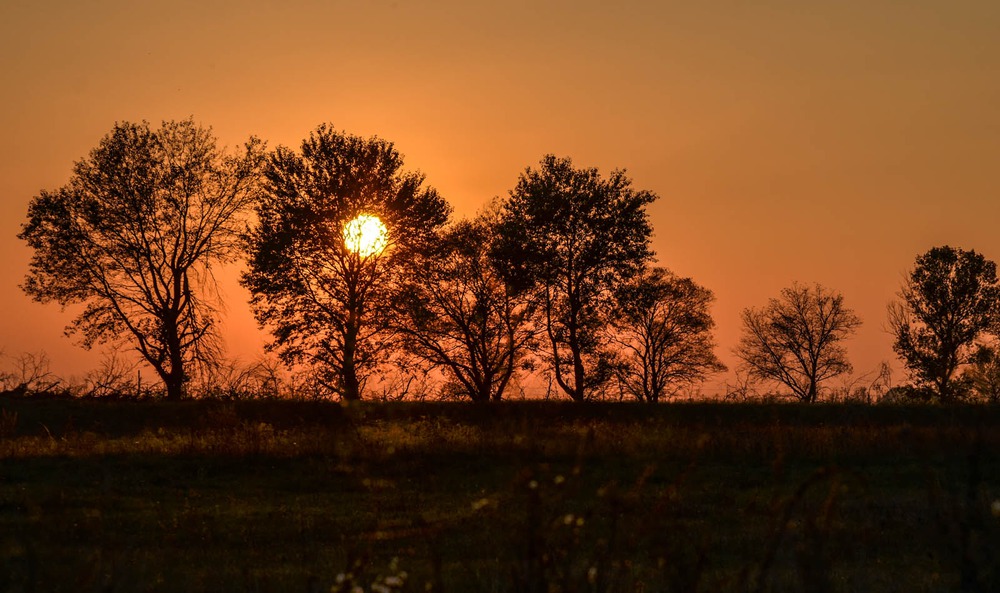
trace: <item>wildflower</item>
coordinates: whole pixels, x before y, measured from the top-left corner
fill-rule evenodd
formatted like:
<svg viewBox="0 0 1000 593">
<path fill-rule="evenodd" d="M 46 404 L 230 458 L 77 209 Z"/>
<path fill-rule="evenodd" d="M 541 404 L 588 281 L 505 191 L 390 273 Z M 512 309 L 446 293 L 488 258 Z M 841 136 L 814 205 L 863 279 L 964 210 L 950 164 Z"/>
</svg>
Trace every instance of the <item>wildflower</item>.
<svg viewBox="0 0 1000 593">
<path fill-rule="evenodd" d="M 592 584 L 596 584 L 598 574 L 598 570 L 596 566 L 591 566 L 587 572 L 587 579 L 588 583 Z"/>
<path fill-rule="evenodd" d="M 363 588 L 357 585 L 356 585 L 354 586 L 353 586 L 350 592 L 351 593 L 365 593 Z"/>
<path fill-rule="evenodd" d="M 335 578 L 335 583 L 339 585 L 345 582 L 347 576 L 343 573 L 338 573 Z"/>
<path fill-rule="evenodd" d="M 537 481 L 535 480 L 531 480 L 528 485 L 529 489 L 533 490 L 537 489 L 539 485 Z"/>
<path fill-rule="evenodd" d="M 390 587 L 402 587 L 403 583 L 403 579 L 399 576 L 387 576 L 383 581 L 384 584 Z"/>
<path fill-rule="evenodd" d="M 557 485 L 561 485 L 565 482 L 565 478 L 561 475 L 557 475 L 554 479 L 554 483 Z"/>
<path fill-rule="evenodd" d="M 563 519 L 563 523 L 568 526 L 571 525 L 575 522 L 575 518 L 574 515 L 570 514 L 566 514 Z"/>
<path fill-rule="evenodd" d="M 472 507 L 473 511 L 477 511 L 481 510 L 486 507 L 489 506 L 490 502 L 489 498 L 483 498 L 473 502 Z"/>
<path fill-rule="evenodd" d="M 992 516 L 1000 518 L 1000 499 L 992 501 L 991 508 Z"/>
</svg>

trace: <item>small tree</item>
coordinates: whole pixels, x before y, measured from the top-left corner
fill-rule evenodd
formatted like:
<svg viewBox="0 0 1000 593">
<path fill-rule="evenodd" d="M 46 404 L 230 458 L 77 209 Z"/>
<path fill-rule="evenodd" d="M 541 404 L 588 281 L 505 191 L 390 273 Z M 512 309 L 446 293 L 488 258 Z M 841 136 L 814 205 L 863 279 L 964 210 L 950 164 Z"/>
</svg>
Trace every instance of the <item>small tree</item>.
<svg viewBox="0 0 1000 593">
<path fill-rule="evenodd" d="M 995 329 L 1000 318 L 1000 292 L 995 263 L 976 252 L 944 246 L 934 248 L 917 257 L 914 269 L 909 273 L 899 294 L 900 300 L 889 305 L 889 328 L 895 339 L 893 349 L 904 362 L 918 387 L 929 388 L 940 401 L 949 402 L 962 398 L 967 390 L 967 382 L 957 380 L 956 373 L 960 368 L 973 362 L 986 335 Z"/>
<path fill-rule="evenodd" d="M 434 367 L 442 368 L 474 402 L 500 401 L 534 336 L 531 319 L 535 306 L 531 293 L 523 292 L 515 294 L 488 256 L 496 236 L 495 214 L 487 213 L 472 221 L 459 222 L 447 231 L 436 248 L 415 261 L 400 290 L 396 306 L 400 313 L 398 330 L 405 348 Z"/>
<path fill-rule="evenodd" d="M 403 157 L 387 140 L 349 135 L 322 124 L 303 142 L 299 153 L 280 146 L 269 158 L 265 171 L 264 196 L 257 208 L 258 224 L 247 236 L 249 263 L 241 282 L 252 292 L 251 305 L 260 324 L 270 328 L 274 339 L 271 344 L 285 363 L 310 365 L 324 388 L 348 401 L 360 399 L 366 377 L 382 362 L 395 343 L 388 333 L 391 296 L 402 263 L 428 246 L 449 215 L 449 207 L 434 189 L 423 187 L 423 175 L 403 171 Z"/>
<path fill-rule="evenodd" d="M 981 401 L 992 403 L 1000 403 L 1000 360 L 995 345 L 991 346 L 982 346 L 974 355 L 970 365 L 961 376 L 960 383 L 962 388 L 970 389 L 973 395 Z"/>
<path fill-rule="evenodd" d="M 651 231 L 644 207 L 657 199 L 654 193 L 635 190 L 623 171 L 613 171 L 608 178 L 602 178 L 596 169 L 576 169 L 569 158 L 560 159 L 548 154 L 537 168 L 525 170 L 503 207 L 494 254 L 512 286 L 540 291 L 541 313 L 548 343 L 547 356 L 558 387 L 575 401 L 586 401 L 613 376 L 613 353 L 608 346 L 608 315 L 615 305 L 614 290 L 641 271 L 652 254 L 649 247 Z"/>
<path fill-rule="evenodd" d="M 698 285 L 688 278 L 680 278 L 663 268 L 648 269 L 619 290 L 618 314 L 615 319 L 616 339 L 624 355 L 618 374 L 620 384 L 625 392 L 640 401 L 655 402 L 675 394 L 679 388 L 699 382 L 708 374 L 727 370 L 714 353 L 715 346 L 711 333 L 714 325 L 709 308 L 715 297 L 711 291 Z"/>
<path fill-rule="evenodd" d="M 856 331 L 861 322 L 851 309 L 844 307 L 842 295 L 817 284 L 812 287 L 795 284 L 791 287 L 783 289 L 779 298 L 771 299 L 766 307 L 760 309 L 748 308 L 742 312 L 743 334 L 735 352 L 751 374 L 762 379 L 776 382 L 789 388 L 794 396 L 804 402 L 816 402 L 823 381 L 852 371 L 842 342 Z"/>
<path fill-rule="evenodd" d="M 163 381 L 169 400 L 181 398 L 193 365 L 215 361 L 220 350 L 214 330 L 217 304 L 213 270 L 216 265 L 233 261 L 239 252 L 238 230 L 246 223 L 242 215 L 257 198 L 263 146 L 252 138 L 238 154 L 220 152 L 210 130 L 189 121 L 166 122 L 154 131 L 147 122 L 117 124 L 88 157 L 76 163 L 70 183 L 54 192 L 43 191 L 29 204 L 28 219 L 19 235 L 34 251 L 23 290 L 36 301 L 87 305 L 68 329 L 87 349 L 98 343 L 131 343 Z"/>
</svg>

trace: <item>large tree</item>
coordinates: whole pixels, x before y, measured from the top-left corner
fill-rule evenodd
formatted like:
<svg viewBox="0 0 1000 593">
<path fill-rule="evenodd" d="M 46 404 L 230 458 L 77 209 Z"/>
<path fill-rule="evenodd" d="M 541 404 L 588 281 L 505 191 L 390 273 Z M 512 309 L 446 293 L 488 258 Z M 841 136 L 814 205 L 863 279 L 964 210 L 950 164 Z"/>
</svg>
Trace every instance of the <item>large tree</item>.
<svg viewBox="0 0 1000 593">
<path fill-rule="evenodd" d="M 181 398 L 193 363 L 213 361 L 219 351 L 214 328 L 216 308 L 213 271 L 215 265 L 233 261 L 238 253 L 239 228 L 246 223 L 242 215 L 257 198 L 263 151 L 261 143 L 252 139 L 240 150 L 231 154 L 219 149 L 211 130 L 187 120 L 164 122 L 159 129 L 151 129 L 148 123 L 119 123 L 88 156 L 76 163 L 69 183 L 56 191 L 43 191 L 29 204 L 28 219 L 19 235 L 34 251 L 22 289 L 36 301 L 86 305 L 67 331 L 80 337 L 83 346 L 130 341 L 161 378 L 169 399 Z"/>
<path fill-rule="evenodd" d="M 264 196 L 257 209 L 258 223 L 248 234 L 249 263 L 242 282 L 252 293 L 251 305 L 259 322 L 270 329 L 274 338 L 271 345 L 287 363 L 313 367 L 326 389 L 346 400 L 360 399 L 366 377 L 381 362 L 393 344 L 385 332 L 389 329 L 390 298 L 401 263 L 428 245 L 449 216 L 449 207 L 434 189 L 423 186 L 424 176 L 403 169 L 403 157 L 389 141 L 346 134 L 322 124 L 303 141 L 299 152 L 281 146 L 269 157 L 265 170 Z M 359 249 L 352 234 L 362 228 L 350 222 L 363 217 L 376 226 L 383 225 L 378 243 Z"/>
<path fill-rule="evenodd" d="M 499 228 L 499 238 L 494 253 L 514 286 L 539 289 L 541 296 L 541 314 L 548 342 L 547 357 L 556 382 L 560 389 L 575 401 L 586 401 L 611 378 L 613 373 L 613 354 L 609 348 L 607 326 L 615 302 L 614 291 L 641 271 L 652 255 L 649 245 L 651 230 L 645 209 L 657 196 L 649 191 L 635 190 L 624 171 L 616 170 L 604 179 L 594 168 L 576 169 L 570 159 L 548 155 L 542 159 L 538 167 L 525 169 L 504 205 Z"/>
<path fill-rule="evenodd" d="M 531 319 L 536 304 L 532 292 L 515 293 L 488 256 L 496 237 L 496 212 L 488 211 L 473 220 L 459 222 L 446 231 L 435 249 L 414 260 L 398 294 L 396 305 L 400 313 L 397 331 L 403 338 L 402 343 L 409 351 L 444 372 L 473 402 L 500 401 L 534 337 L 534 326 Z"/>
<path fill-rule="evenodd" d="M 961 398 L 965 390 L 957 380 L 956 371 L 974 361 L 985 337 L 995 331 L 1000 318 L 1000 286 L 995 263 L 974 251 L 943 246 L 934 248 L 916 258 L 915 266 L 906 278 L 899 295 L 900 300 L 889 305 L 889 326 L 894 338 L 893 348 L 905 364 L 918 386 L 928 388 L 942 401 L 948 402 Z"/>
<path fill-rule="evenodd" d="M 766 307 L 745 309 L 742 314 L 743 334 L 735 352 L 751 375 L 781 384 L 790 389 L 794 397 L 804 402 L 816 402 L 822 382 L 853 370 L 842 342 L 856 331 L 862 323 L 852 310 L 845 306 L 843 296 L 818 284 L 811 287 L 796 284 L 781 291 L 780 297 L 771 299 Z"/>
<path fill-rule="evenodd" d="M 616 340 L 622 351 L 623 359 L 618 371 L 618 378 L 624 392 L 640 401 L 655 402 L 675 394 L 681 388 L 703 380 L 707 374 L 727 370 L 714 353 L 715 344 L 711 332 L 715 325 L 709 309 L 714 297 L 711 291 L 697 284 L 691 279 L 678 277 L 664 268 L 656 267 L 647 270 L 619 290 L 618 314 L 614 320 Z"/>
</svg>

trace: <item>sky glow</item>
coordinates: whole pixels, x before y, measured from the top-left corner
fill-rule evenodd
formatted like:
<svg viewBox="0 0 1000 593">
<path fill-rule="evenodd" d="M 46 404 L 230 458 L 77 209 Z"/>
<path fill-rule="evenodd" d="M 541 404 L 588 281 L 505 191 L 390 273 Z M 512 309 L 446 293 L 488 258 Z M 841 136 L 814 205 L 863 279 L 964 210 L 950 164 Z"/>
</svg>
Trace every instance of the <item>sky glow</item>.
<svg viewBox="0 0 1000 593">
<path fill-rule="evenodd" d="M 68 183 L 74 163 L 88 154 L 116 122 L 191 118 L 212 128 L 222 146 L 236 146 L 251 136 L 296 149 L 309 132 L 325 121 L 352 134 L 387 138 L 454 208 L 456 218 L 469 217 L 514 187 L 519 173 L 548 153 L 571 157 L 578 167 L 625 168 L 635 187 L 661 196 L 649 209 L 657 262 L 713 291 L 718 356 L 732 368 L 744 307 L 761 306 L 795 281 L 839 290 L 864 324 L 845 345 L 859 375 L 886 361 L 904 378 L 885 329 L 886 308 L 916 256 L 939 244 L 971 249 L 1000 262 L 1000 170 L 995 163 L 1000 144 L 1000 3 L 995 0 L 877 0 L 738 2 L 605 1 L 471 2 L 465 0 L 316 2 L 248 0 L 235 9 L 219 2 L 54 2 L 0 2 L 0 165 L 0 347 L 9 359 L 25 352 L 46 351 L 56 374 L 79 377 L 100 364 L 101 350 L 84 351 L 63 330 L 80 311 L 32 302 L 20 289 L 31 253 L 17 237 L 32 197 Z M 262 356 L 267 337 L 252 318 L 236 265 L 216 271 L 227 309 L 221 326 L 229 356 L 250 362 Z M 717 392 L 730 374 L 704 385 L 707 393 Z"/>
</svg>

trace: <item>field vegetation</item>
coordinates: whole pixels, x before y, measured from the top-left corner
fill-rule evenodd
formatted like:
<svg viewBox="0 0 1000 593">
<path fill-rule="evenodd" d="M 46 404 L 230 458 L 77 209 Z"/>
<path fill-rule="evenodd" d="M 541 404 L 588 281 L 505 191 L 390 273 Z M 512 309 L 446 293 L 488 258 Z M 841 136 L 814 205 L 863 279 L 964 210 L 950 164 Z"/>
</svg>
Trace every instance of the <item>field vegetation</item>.
<svg viewBox="0 0 1000 593">
<path fill-rule="evenodd" d="M 7 591 L 563 591 L 1000 591 L 1000 407 L 682 403 L 667 405 L 556 402 L 456 403 L 339 403 L 271 400 L 124 401 L 111 399 L 0 397 L 0 589 Z"/>
</svg>

